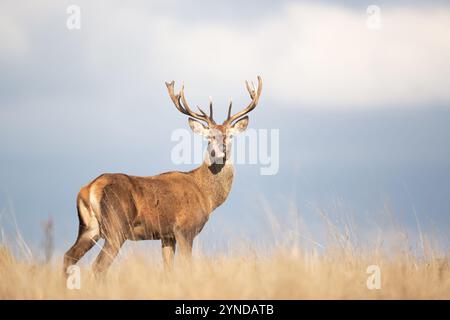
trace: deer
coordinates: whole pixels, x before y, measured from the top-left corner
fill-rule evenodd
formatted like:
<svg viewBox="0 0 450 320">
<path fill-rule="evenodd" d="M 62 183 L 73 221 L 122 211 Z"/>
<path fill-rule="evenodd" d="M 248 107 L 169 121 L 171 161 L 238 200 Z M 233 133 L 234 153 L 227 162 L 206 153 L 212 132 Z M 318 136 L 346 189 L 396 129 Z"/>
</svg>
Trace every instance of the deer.
<svg viewBox="0 0 450 320">
<path fill-rule="evenodd" d="M 169 95 L 177 110 L 188 117 L 188 123 L 191 130 L 207 139 L 207 146 L 204 161 L 200 166 L 189 172 L 172 171 L 149 177 L 133 176 L 120 173 L 104 173 L 80 189 L 76 200 L 79 223 L 78 235 L 75 242 L 65 254 L 63 263 L 64 273 L 72 265 L 76 264 L 101 238 L 105 240 L 102 249 L 94 261 L 92 268 L 95 274 L 104 274 L 115 259 L 125 241 L 154 240 L 161 240 L 162 253 L 164 269 L 172 269 L 177 246 L 181 256 L 190 260 L 194 238 L 200 233 L 214 210 L 226 201 L 231 189 L 234 175 L 234 169 L 230 156 L 232 137 L 247 129 L 249 119 L 247 114 L 257 106 L 262 90 L 262 80 L 259 75 L 257 89 L 246 80 L 246 87 L 251 100 L 247 107 L 232 115 L 232 101 L 230 101 L 227 119 L 220 125 L 213 120 L 213 106 L 210 98 L 209 116 L 198 106 L 199 113 L 191 110 L 185 97 L 183 83 L 178 94 L 174 92 L 175 81 L 166 84 Z"/>
</svg>

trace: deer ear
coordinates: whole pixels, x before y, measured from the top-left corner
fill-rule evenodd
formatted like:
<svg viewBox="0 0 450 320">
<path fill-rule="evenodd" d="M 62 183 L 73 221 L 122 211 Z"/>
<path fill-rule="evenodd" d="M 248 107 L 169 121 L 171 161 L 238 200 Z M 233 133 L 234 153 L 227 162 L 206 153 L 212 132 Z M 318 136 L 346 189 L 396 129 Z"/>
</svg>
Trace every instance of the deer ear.
<svg viewBox="0 0 450 320">
<path fill-rule="evenodd" d="M 234 135 L 238 134 L 246 130 L 248 125 L 249 120 L 249 116 L 245 116 L 233 124 L 230 130 L 231 134 Z"/>
<path fill-rule="evenodd" d="M 189 125 L 193 132 L 203 136 L 207 136 L 208 135 L 208 131 L 209 129 L 204 125 L 202 123 L 191 118 L 188 118 Z"/>
</svg>

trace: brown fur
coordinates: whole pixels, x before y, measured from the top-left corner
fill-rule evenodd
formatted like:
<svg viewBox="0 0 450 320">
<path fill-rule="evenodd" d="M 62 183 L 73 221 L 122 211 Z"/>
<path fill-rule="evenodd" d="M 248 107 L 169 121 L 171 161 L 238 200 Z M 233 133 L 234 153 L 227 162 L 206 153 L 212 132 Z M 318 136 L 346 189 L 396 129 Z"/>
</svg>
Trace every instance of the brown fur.
<svg viewBox="0 0 450 320">
<path fill-rule="evenodd" d="M 105 249 L 109 249 L 109 257 L 101 258 L 106 255 L 101 253 L 94 266 L 99 272 L 107 268 L 125 240 L 162 240 L 163 246 L 167 244 L 172 247 L 178 241 L 184 254 L 190 254 L 194 237 L 200 232 L 207 221 L 211 212 L 225 201 L 231 189 L 233 177 L 233 166 L 226 161 L 224 165 L 203 163 L 199 168 L 189 172 L 170 172 L 150 177 L 139 177 L 122 174 L 103 174 L 87 185 L 82 187 L 78 195 L 77 204 L 80 223 L 79 235 L 75 244 L 65 255 L 64 268 L 77 262 L 94 244 L 98 239 L 102 238 L 106 240 Z M 165 262 L 170 264 L 173 257 L 165 257 Z"/>
</svg>

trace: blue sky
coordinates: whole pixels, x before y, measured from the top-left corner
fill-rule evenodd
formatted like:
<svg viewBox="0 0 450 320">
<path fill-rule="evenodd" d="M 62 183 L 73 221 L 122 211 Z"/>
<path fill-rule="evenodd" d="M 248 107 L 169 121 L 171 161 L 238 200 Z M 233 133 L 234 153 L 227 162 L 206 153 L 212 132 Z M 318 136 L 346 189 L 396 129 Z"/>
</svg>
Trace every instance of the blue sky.
<svg viewBox="0 0 450 320">
<path fill-rule="evenodd" d="M 0 6 L 0 225 L 9 238 L 14 233 L 14 219 L 30 247 L 38 249 L 42 238 L 40 223 L 51 214 L 55 222 L 56 248 L 64 251 L 75 240 L 77 229 L 75 199 L 79 188 L 103 172 L 121 172 L 137 175 L 150 175 L 172 170 L 191 170 L 193 166 L 177 166 L 171 162 L 170 151 L 174 144 L 170 139 L 173 129 L 187 128 L 187 120 L 175 110 L 167 95 L 164 80 L 185 81 L 188 100 L 205 106 L 210 95 L 214 98 L 217 117 L 224 117 L 230 95 L 236 108 L 248 102 L 243 81 L 261 75 L 264 80 L 264 90 L 259 106 L 250 116 L 251 128 L 280 129 L 280 170 L 276 176 L 261 176 L 256 165 L 237 165 L 233 190 L 227 202 L 214 213 L 200 239 L 205 244 L 226 242 L 231 235 L 242 235 L 256 241 L 270 234 L 268 210 L 288 226 L 292 206 L 310 228 L 308 236 L 319 240 L 323 238 L 316 212 L 320 208 L 337 217 L 343 212 L 356 216 L 364 232 L 370 235 L 385 222 L 383 216 L 390 207 L 413 238 L 417 237 L 417 217 L 423 231 L 438 233 L 443 242 L 449 243 L 447 236 L 450 225 L 450 150 L 449 146 L 450 84 L 450 8 L 446 2 L 379 2 L 382 22 L 380 31 L 366 28 L 368 2 L 274 2 L 270 4 L 238 1 L 188 5 L 180 1 L 131 1 L 126 4 L 116 1 L 42 1 L 38 4 L 3 1 Z M 66 7 L 76 3 L 81 9 L 81 30 L 68 30 Z"/>
</svg>

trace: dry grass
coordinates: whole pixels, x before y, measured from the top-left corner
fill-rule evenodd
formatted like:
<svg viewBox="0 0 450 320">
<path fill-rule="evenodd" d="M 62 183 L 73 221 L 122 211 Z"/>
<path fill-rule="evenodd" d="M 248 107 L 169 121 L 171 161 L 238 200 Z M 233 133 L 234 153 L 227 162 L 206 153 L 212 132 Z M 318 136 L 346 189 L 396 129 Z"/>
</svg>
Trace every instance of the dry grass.
<svg viewBox="0 0 450 320">
<path fill-rule="evenodd" d="M 115 264 L 103 281 L 94 279 L 88 267 L 81 267 L 81 290 L 70 290 L 66 288 L 59 265 L 27 263 L 15 260 L 5 247 L 0 252 L 0 299 L 316 299 L 450 299 L 450 273 L 449 260 L 436 258 L 420 260 L 408 255 L 401 255 L 388 258 L 380 255 L 353 253 L 336 249 L 319 254 L 314 252 L 302 253 L 296 250 L 285 250 L 281 248 L 270 254 L 259 255 L 254 253 L 216 257 L 204 257 L 196 255 L 190 266 L 178 266 L 170 273 L 165 273 L 160 263 L 151 263 L 149 257 L 133 255 Z M 378 290 L 369 290 L 366 285 L 367 276 L 366 267 L 376 263 L 381 269 L 382 287 Z"/>
<path fill-rule="evenodd" d="M 241 240 L 231 242 L 228 250 L 214 250 L 214 255 L 202 253 L 202 243 L 198 243 L 191 264 L 187 265 L 177 261 L 172 272 L 163 272 L 160 248 L 156 246 L 144 253 L 136 248 L 135 243 L 122 249 L 119 261 L 114 262 L 105 279 L 99 280 L 94 278 L 87 262 L 92 261 L 93 255 L 83 258 L 81 269 L 81 288 L 77 290 L 68 290 L 62 270 L 62 256 L 50 261 L 33 258 L 30 250 L 17 231 L 15 256 L 7 245 L 0 243 L 0 299 L 450 299 L 450 257 L 447 250 L 439 251 L 436 231 L 429 237 L 422 232 L 418 222 L 418 241 L 413 241 L 388 209 L 386 216 L 381 216 L 381 223 L 371 222 L 371 230 L 378 230 L 375 236 L 359 230 L 353 218 L 340 212 L 335 220 L 320 210 L 319 215 L 324 223 L 325 240 L 322 244 L 314 241 L 311 233 L 301 220 L 301 216 L 295 209 L 287 228 L 283 228 L 270 209 L 266 208 L 274 238 L 264 245 Z M 379 266 L 381 273 L 381 289 L 369 290 L 366 283 L 369 276 L 366 268 L 371 265 Z M 53 254 L 44 248 L 45 257 Z M 44 235 L 45 240 L 51 235 Z"/>
</svg>

